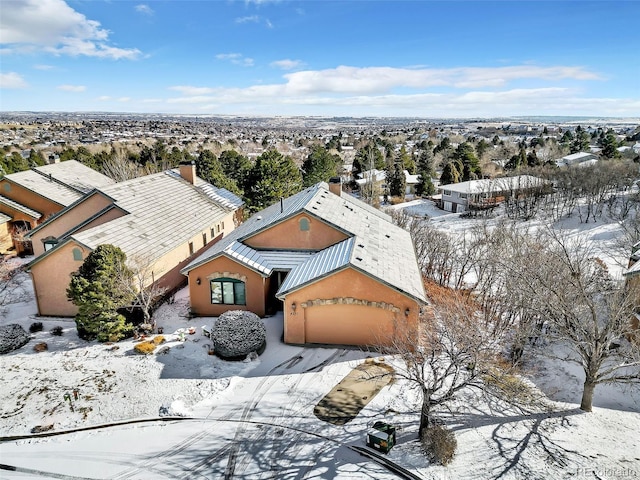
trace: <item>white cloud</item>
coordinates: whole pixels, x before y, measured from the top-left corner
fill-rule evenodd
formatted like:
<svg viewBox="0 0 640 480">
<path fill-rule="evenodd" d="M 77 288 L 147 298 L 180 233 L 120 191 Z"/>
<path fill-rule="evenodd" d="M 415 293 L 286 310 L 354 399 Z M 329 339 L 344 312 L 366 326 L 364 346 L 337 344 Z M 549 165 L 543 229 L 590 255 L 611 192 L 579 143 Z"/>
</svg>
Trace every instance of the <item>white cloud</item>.
<svg viewBox="0 0 640 480">
<path fill-rule="evenodd" d="M 271 29 L 275 27 L 274 26 L 272 22 L 268 19 L 265 19 L 265 25 L 268 26 L 266 27 Z"/>
<path fill-rule="evenodd" d="M 254 60 L 248 57 L 244 57 L 242 54 L 236 53 L 227 53 L 225 54 L 217 54 L 214 58 L 221 60 L 225 60 L 229 61 L 233 64 L 241 66 L 249 67 L 254 65 Z"/>
<path fill-rule="evenodd" d="M 56 88 L 59 90 L 70 92 L 82 92 L 86 91 L 87 86 L 79 85 L 70 85 L 66 84 L 68 85 L 61 85 Z"/>
<path fill-rule="evenodd" d="M 0 73 L 0 89 L 22 89 L 28 87 L 26 82 L 21 75 L 15 72 L 9 72 L 7 73 Z"/>
<path fill-rule="evenodd" d="M 202 95 L 212 93 L 214 89 L 207 87 L 182 86 L 181 86 L 172 86 L 168 88 L 171 90 L 177 91 L 187 96 L 191 96 Z"/>
<path fill-rule="evenodd" d="M 132 99 L 129 97 L 121 97 L 116 100 L 119 102 L 125 103 L 130 101 Z"/>
<path fill-rule="evenodd" d="M 251 16 L 239 17 L 235 19 L 235 23 L 241 24 L 244 23 L 257 23 L 260 21 L 260 17 L 257 15 L 253 15 Z"/>
<path fill-rule="evenodd" d="M 118 59 L 122 58 L 135 59 L 142 53 L 137 49 L 126 49 L 114 47 L 108 44 L 109 31 L 101 27 L 99 22 L 87 19 L 84 15 L 74 10 L 64 0 L 25 0 L 4 2 L 0 19 L 0 37 L 4 45 L 11 46 L 4 49 L 11 52 L 41 48 L 51 53 L 75 56 L 82 55 Z"/>
<path fill-rule="evenodd" d="M 585 80 L 594 80 L 601 79 L 598 75 L 581 67 L 538 67 L 529 65 L 511 67 L 481 68 L 466 67 L 447 69 L 413 69 L 386 67 L 358 67 L 340 66 L 334 69 L 301 71 L 285 75 L 287 88 L 294 92 L 304 93 L 321 92 L 348 93 L 380 93 L 389 92 L 396 88 L 415 88 L 446 87 L 465 88 L 502 87 L 514 80 L 529 79 L 560 80 L 564 79 Z"/>
<path fill-rule="evenodd" d="M 136 5 L 135 10 L 140 13 L 150 16 L 154 14 L 154 12 L 152 8 L 145 4 L 138 4 L 140 5 Z"/>
<path fill-rule="evenodd" d="M 270 66 L 281 69 L 286 70 L 290 70 L 301 67 L 304 63 L 299 60 L 282 59 L 284 60 L 273 61 L 275 62 L 270 63 Z"/>
<path fill-rule="evenodd" d="M 57 67 L 51 66 L 53 65 L 37 64 L 39 65 L 34 65 L 34 67 L 33 68 L 37 70 L 48 71 L 53 70 Z"/>
<path fill-rule="evenodd" d="M 100 101 L 108 101 L 112 99 L 112 97 L 107 95 L 102 95 L 104 96 L 99 96 L 98 99 Z"/>
</svg>

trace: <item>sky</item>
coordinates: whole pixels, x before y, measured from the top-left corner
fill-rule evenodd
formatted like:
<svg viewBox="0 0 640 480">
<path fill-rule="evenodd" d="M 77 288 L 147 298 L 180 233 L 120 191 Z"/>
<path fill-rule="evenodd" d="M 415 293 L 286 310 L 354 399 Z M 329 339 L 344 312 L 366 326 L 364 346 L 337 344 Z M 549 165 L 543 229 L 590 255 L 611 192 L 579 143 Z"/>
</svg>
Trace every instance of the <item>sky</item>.
<svg viewBox="0 0 640 480">
<path fill-rule="evenodd" d="M 473 118 L 550 115 L 557 116 L 640 117 L 640 1 L 464 1 L 198 0 L 144 0 L 2 0 L 0 7 L 0 111 L 124 112 L 202 115 L 404 117 Z"/>
</svg>

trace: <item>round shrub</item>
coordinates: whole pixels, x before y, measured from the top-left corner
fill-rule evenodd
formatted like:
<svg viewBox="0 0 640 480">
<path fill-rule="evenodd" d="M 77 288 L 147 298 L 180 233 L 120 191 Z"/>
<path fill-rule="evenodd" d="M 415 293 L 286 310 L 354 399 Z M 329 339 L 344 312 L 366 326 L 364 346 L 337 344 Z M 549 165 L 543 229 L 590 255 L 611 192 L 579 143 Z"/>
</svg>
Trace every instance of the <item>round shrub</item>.
<svg viewBox="0 0 640 480">
<path fill-rule="evenodd" d="M 63 334 L 63 328 L 60 326 L 55 326 L 50 330 L 50 334 L 54 336 L 62 336 Z"/>
<path fill-rule="evenodd" d="M 135 345 L 134 347 L 134 351 L 139 354 L 145 355 L 149 355 L 150 354 L 155 350 L 156 346 L 153 342 L 144 341 L 146 342 L 141 342 Z"/>
<path fill-rule="evenodd" d="M 252 312 L 235 310 L 223 313 L 217 320 L 212 330 L 211 335 L 213 342 L 213 347 L 216 354 L 225 359 L 243 359 L 252 352 L 262 353 L 266 344 L 266 329 L 264 324 L 258 316 Z"/>
<path fill-rule="evenodd" d="M 157 335 L 151 340 L 155 345 L 159 345 L 165 342 L 165 337 L 162 335 Z"/>
<path fill-rule="evenodd" d="M 457 447 L 457 441 L 454 433 L 442 426 L 438 425 L 434 425 L 425 429 L 422 439 L 423 448 L 430 462 L 442 465 L 448 465 L 454 458 Z"/>
<path fill-rule="evenodd" d="M 35 333 L 43 330 L 43 326 L 42 322 L 35 322 L 30 325 L 29 330 L 30 333 Z"/>
<path fill-rule="evenodd" d="M 35 345 L 34 346 L 34 351 L 39 352 L 47 351 L 48 350 L 48 346 L 46 342 L 40 342 Z"/>
</svg>

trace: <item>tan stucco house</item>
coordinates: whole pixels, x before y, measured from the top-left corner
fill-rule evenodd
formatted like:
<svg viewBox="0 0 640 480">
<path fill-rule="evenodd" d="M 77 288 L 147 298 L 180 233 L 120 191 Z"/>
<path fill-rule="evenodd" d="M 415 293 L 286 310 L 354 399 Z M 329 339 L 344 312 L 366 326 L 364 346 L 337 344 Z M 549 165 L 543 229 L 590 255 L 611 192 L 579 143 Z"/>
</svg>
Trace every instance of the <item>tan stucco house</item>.
<svg viewBox="0 0 640 480">
<path fill-rule="evenodd" d="M 74 316 L 78 308 L 67 300 L 66 293 L 71 274 L 77 270 L 89 253 L 99 245 L 112 244 L 122 249 L 129 259 L 143 257 L 152 266 L 154 282 L 171 290 L 185 281 L 179 271 L 193 258 L 233 230 L 241 217 L 242 200 L 225 189 L 217 188 L 195 176 L 195 165 L 181 165 L 179 170 L 171 170 L 134 179 L 91 191 L 30 232 L 36 258 L 27 266 L 33 280 L 39 314 L 47 316 Z"/>
<path fill-rule="evenodd" d="M 20 254 L 23 246 L 11 241 L 11 236 L 18 231 L 26 232 L 81 198 L 88 192 L 96 188 L 106 187 L 115 183 L 112 179 L 74 160 L 38 167 L 25 171 L 6 175 L 0 179 L 0 215 L 0 251 L 5 251 L 13 245 Z"/>
<path fill-rule="evenodd" d="M 217 316 L 228 310 L 249 310 L 263 317 L 282 309 L 284 316 L 284 342 L 296 344 L 328 344 L 373 345 L 390 342 L 397 325 L 416 324 L 420 310 L 427 302 L 412 242 L 408 232 L 394 225 L 389 216 L 341 191 L 340 181 L 331 184 L 320 183 L 281 201 L 252 216 L 229 235 L 187 265 L 182 271 L 188 278 L 192 313 L 202 316 Z"/>
</svg>

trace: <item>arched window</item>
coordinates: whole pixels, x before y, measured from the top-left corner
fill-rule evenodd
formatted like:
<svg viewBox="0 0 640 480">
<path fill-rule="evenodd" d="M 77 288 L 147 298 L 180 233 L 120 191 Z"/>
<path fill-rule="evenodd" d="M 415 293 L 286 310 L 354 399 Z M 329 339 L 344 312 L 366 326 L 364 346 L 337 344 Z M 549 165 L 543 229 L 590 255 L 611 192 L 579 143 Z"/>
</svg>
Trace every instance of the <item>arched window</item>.
<svg viewBox="0 0 640 480">
<path fill-rule="evenodd" d="M 211 295 L 211 303 L 214 304 L 239 305 L 246 305 L 246 298 L 245 283 L 239 280 L 230 278 L 218 278 L 210 281 Z"/>
<path fill-rule="evenodd" d="M 74 261 L 83 261 L 83 258 L 81 249 L 76 247 L 72 250 L 73 256 Z"/>
<path fill-rule="evenodd" d="M 303 217 L 299 221 L 299 227 L 300 231 L 309 231 L 310 228 L 309 221 L 308 219 Z"/>
<path fill-rule="evenodd" d="M 8 193 L 11 189 L 11 186 L 8 182 L 4 184 L 4 191 Z"/>
</svg>

